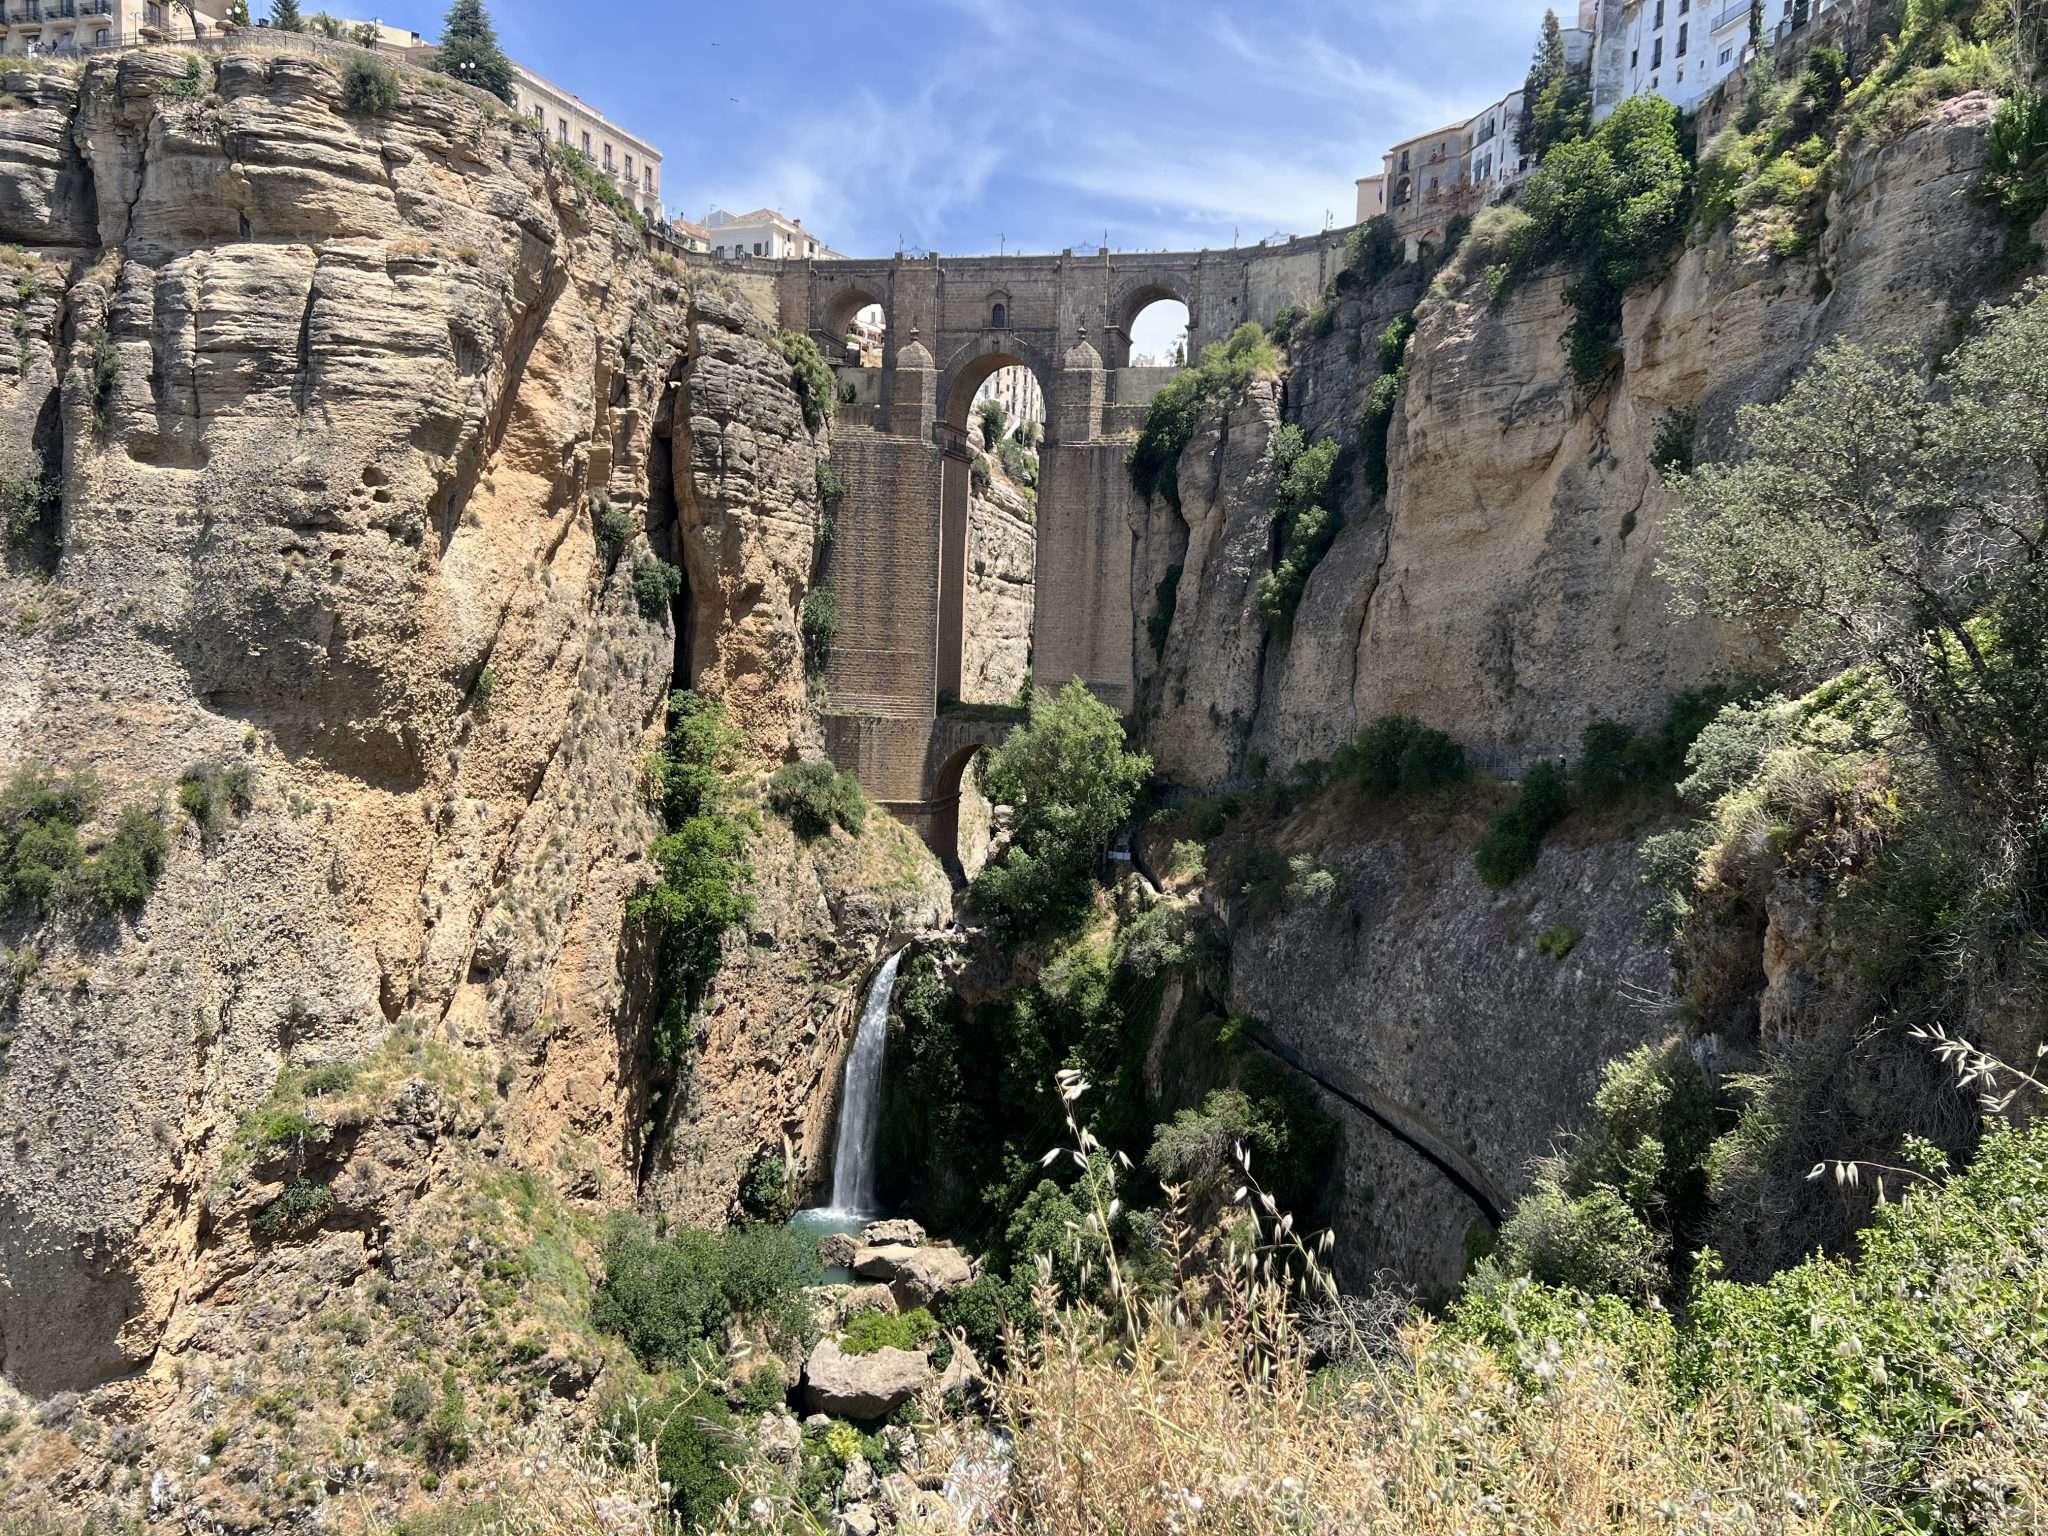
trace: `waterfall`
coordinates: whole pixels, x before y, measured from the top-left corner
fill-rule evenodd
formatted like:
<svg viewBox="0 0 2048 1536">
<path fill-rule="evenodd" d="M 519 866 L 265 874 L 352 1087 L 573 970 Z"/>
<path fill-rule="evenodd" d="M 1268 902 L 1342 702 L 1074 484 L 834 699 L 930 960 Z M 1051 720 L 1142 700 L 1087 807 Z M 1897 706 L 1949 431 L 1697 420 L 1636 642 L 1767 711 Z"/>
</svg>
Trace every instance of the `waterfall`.
<svg viewBox="0 0 2048 1536">
<path fill-rule="evenodd" d="M 886 1042 L 888 1008 L 903 950 L 899 949 L 885 959 L 867 994 L 844 1070 L 835 1150 L 832 1209 L 845 1214 L 871 1214 L 874 1209 L 875 1156 L 879 1130 L 880 1101 Z"/>
</svg>

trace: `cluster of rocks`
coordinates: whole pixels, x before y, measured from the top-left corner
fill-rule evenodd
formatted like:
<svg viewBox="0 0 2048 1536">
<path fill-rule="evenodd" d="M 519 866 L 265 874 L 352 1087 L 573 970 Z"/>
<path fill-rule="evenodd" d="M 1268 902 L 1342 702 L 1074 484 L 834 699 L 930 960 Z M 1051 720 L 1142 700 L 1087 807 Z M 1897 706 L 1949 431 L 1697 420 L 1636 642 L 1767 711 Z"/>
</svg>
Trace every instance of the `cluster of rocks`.
<svg viewBox="0 0 2048 1536">
<path fill-rule="evenodd" d="M 942 1479 L 929 1475 L 921 1479 L 899 1470 L 879 1473 L 858 1453 L 849 1459 L 839 1490 L 839 1507 L 830 1526 L 834 1536 L 875 1536 L 883 1529 L 951 1531 L 960 1529 L 960 1517 L 945 1495 Z M 768 1415 L 758 1422 L 756 1440 L 765 1458 L 795 1477 L 801 1464 L 803 1431 L 824 1428 L 832 1422 L 827 1416 L 814 1413 L 801 1422 L 787 1414 Z M 889 1425 L 881 1434 L 892 1456 L 914 1459 L 912 1431 Z"/>
<path fill-rule="evenodd" d="M 908 1349 L 886 1346 L 861 1353 L 850 1353 L 842 1344 L 843 1329 L 858 1315 L 870 1312 L 894 1314 L 927 1307 L 946 1294 L 970 1284 L 975 1277 L 974 1262 L 953 1245 L 930 1242 L 917 1222 L 900 1219 L 872 1222 L 857 1236 L 836 1233 L 819 1240 L 819 1259 L 829 1267 L 851 1270 L 864 1284 L 821 1288 L 822 1336 L 810 1353 L 803 1370 L 803 1402 L 814 1413 L 864 1422 L 880 1420 L 933 1385 L 942 1394 L 969 1387 L 980 1376 L 979 1365 L 963 1342 L 955 1342 L 944 1369 L 934 1366 L 930 1346 Z"/>
</svg>

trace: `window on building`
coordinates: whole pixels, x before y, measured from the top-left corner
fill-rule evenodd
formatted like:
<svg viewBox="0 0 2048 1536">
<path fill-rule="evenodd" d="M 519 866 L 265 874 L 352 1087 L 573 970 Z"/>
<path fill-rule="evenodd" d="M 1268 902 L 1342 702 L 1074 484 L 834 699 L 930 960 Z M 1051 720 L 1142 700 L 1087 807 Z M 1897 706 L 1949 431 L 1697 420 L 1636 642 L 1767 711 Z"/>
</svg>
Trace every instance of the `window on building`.
<svg viewBox="0 0 2048 1536">
<path fill-rule="evenodd" d="M 753 254 L 760 257 L 764 252 L 763 243 L 756 241 L 753 246 Z"/>
<path fill-rule="evenodd" d="M 652 192 L 652 170 L 650 166 L 643 166 L 643 188 L 647 191 Z"/>
<path fill-rule="evenodd" d="M 630 181 L 634 174 L 634 157 L 629 153 L 624 156 L 624 171 L 626 178 Z"/>
<path fill-rule="evenodd" d="M 1653 39 L 1653 49 L 1650 65 L 1653 70 L 1661 67 L 1662 53 L 1662 38 Z"/>
<path fill-rule="evenodd" d="M 1733 50 L 1732 46 L 1727 48 L 1723 48 L 1720 52 L 1717 59 L 1717 64 L 1724 66 L 1730 63 L 1732 56 Z"/>
<path fill-rule="evenodd" d="M 1633 70 L 1639 66 L 1639 48 L 1631 50 L 1630 69 Z"/>
<path fill-rule="evenodd" d="M 566 147 L 570 141 L 570 130 L 568 121 L 564 118 L 558 118 L 558 141 Z"/>
<path fill-rule="evenodd" d="M 95 30 L 94 39 L 95 46 L 108 46 L 111 41 L 110 28 L 99 28 Z"/>
<path fill-rule="evenodd" d="M 581 149 L 585 156 L 589 157 L 592 151 L 592 141 L 591 134 L 584 130 L 581 134 Z"/>
<path fill-rule="evenodd" d="M 1678 0 L 1677 13 L 1682 16 L 1688 13 L 1689 7 L 1689 0 Z"/>
<path fill-rule="evenodd" d="M 1689 23 L 1681 23 L 1678 29 L 1675 50 L 1675 56 L 1683 57 L 1687 52 Z"/>
<path fill-rule="evenodd" d="M 1665 15 L 1664 0 L 1656 0 L 1652 27 L 1660 27 L 1664 24 Z"/>
<path fill-rule="evenodd" d="M 614 154 L 613 147 L 609 142 L 605 142 L 602 147 L 602 166 L 608 172 L 612 170 L 614 165 Z"/>
</svg>

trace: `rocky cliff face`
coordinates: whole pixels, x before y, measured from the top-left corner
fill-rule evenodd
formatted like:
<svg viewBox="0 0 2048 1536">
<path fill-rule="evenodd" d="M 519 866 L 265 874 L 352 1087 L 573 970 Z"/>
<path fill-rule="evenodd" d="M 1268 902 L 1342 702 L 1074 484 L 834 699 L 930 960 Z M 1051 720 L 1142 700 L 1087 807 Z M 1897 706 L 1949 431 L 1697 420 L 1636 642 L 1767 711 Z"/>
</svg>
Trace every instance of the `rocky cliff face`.
<svg viewBox="0 0 2048 1536">
<path fill-rule="evenodd" d="M 1382 503 L 1354 482 L 1343 503 L 1344 526 L 1311 577 L 1289 633 L 1269 636 L 1247 594 L 1272 560 L 1261 456 L 1279 418 L 1349 441 L 1376 371 L 1374 337 L 1419 297 L 1408 275 L 1339 299 L 1334 331 L 1293 341 L 1284 401 L 1254 395 L 1206 417 L 1181 466 L 1182 518 L 1155 504 L 1135 587 L 1140 675 L 1154 674 L 1145 734 L 1166 772 L 1197 786 L 1232 780 L 1255 753 L 1276 769 L 1327 755 L 1376 715 L 1407 712 L 1453 732 L 1490 764 L 1512 771 L 1533 757 L 1569 750 L 1593 716 L 1647 723 L 1671 694 L 1751 659 L 1705 624 L 1675 624 L 1655 568 L 1669 500 L 1653 461 L 1659 428 L 1672 413 L 1696 413 L 1702 455 L 1724 440 L 1742 403 L 1767 398 L 1828 339 L 1930 347 L 1999 282 L 2002 232 L 1966 195 L 1981 165 L 1988 101 L 1963 97 L 1895 144 L 1850 152 L 1812 257 L 1788 261 L 1742 250 L 1728 231 L 1686 246 L 1665 275 L 1630 294 L 1624 319 L 1624 366 L 1595 392 L 1574 386 L 1560 342 L 1569 317 L 1558 276 L 1522 281 L 1494 302 L 1479 288 L 1423 301 L 1391 440 L 1389 493 Z M 1143 638 L 1157 580 L 1181 563 L 1173 625 L 1158 663 Z"/>
<path fill-rule="evenodd" d="M 337 65 L 301 54 L 145 52 L 2 80 L 0 231 L 13 240 L 18 349 L 0 362 L 0 468 L 53 481 L 61 495 L 0 582 L 0 762 L 97 773 L 103 826 L 128 805 L 166 805 L 172 845 L 157 889 L 134 919 L 15 918 L 0 931 L 12 960 L 0 1121 L 21 1129 L 0 1152 L 0 1364 L 10 1385 L 39 1394 L 171 1371 L 189 1342 L 219 1328 L 282 1253 L 251 1237 L 247 1219 L 293 1175 L 288 1162 L 229 1156 L 248 1113 L 291 1073 L 370 1060 L 398 1033 L 482 1076 L 490 1158 L 546 1175 L 598 1205 L 634 1199 L 647 1147 L 642 1035 L 647 958 L 624 918 L 653 833 L 640 767 L 678 682 L 724 697 L 752 753 L 771 763 L 814 739 L 794 618 L 812 553 L 816 454 L 782 357 L 737 306 L 652 261 L 521 121 L 449 84 L 408 76 L 399 109 L 371 117 L 345 109 Z M 760 861 L 774 890 L 702 1040 L 692 1105 L 717 1130 L 718 1156 L 648 1192 L 695 1216 L 723 1209 L 751 1152 L 815 1138 L 843 992 L 884 934 L 942 916 L 946 884 L 922 849 L 894 832 L 805 850 L 771 825 Z M 247 771 L 247 810 L 209 834 L 174 804 L 179 777 L 200 764 Z M 371 1198 L 347 1222 L 374 1263 L 408 1218 Z M 659 554 L 682 560 L 690 578 L 672 608 L 640 580 Z M 394 1153 L 378 1166 L 423 1179 L 432 1158 Z"/>
<path fill-rule="evenodd" d="M 987 496 L 976 496 L 970 501 L 962 681 L 962 702 L 1010 703 L 1029 673 L 1034 602 L 1036 535 L 1032 509 L 1006 477 L 995 477 Z"/>
<path fill-rule="evenodd" d="M 2002 234 L 1966 196 L 1982 162 L 1988 102 L 1964 97 L 1897 143 L 1849 156 L 1812 257 L 1788 262 L 1744 251 L 1727 231 L 1690 245 L 1626 303 L 1622 367 L 1593 392 L 1574 386 L 1561 343 L 1569 316 L 1557 275 L 1521 282 L 1494 302 L 1480 289 L 1423 297 L 1409 273 L 1340 298 L 1331 334 L 1295 338 L 1284 383 L 1260 383 L 1206 413 L 1179 465 L 1180 514 L 1155 501 L 1136 537 L 1140 735 L 1166 775 L 1186 786 L 1225 787 L 1328 757 L 1378 715 L 1409 713 L 1461 740 L 1481 768 L 1516 774 L 1536 758 L 1567 756 L 1596 716 L 1644 726 L 1683 688 L 1741 672 L 1754 658 L 1735 637 L 1673 618 L 1656 563 L 1670 500 L 1652 459 L 1664 423 L 1692 414 L 1701 458 L 1725 443 L 1742 404 L 1772 398 L 1817 348 L 1836 337 L 1930 349 L 1999 284 Z M 1413 1143 L 1445 1147 L 1505 1203 L 1588 1099 L 1603 1061 L 1675 1029 L 1666 959 L 1644 936 L 1636 845 L 1656 815 L 1577 817 L 1544 847 L 1535 872 L 1501 893 L 1480 884 L 1470 858 L 1499 792 L 1478 786 L 1428 808 L 1363 807 L 1343 788 L 1276 822 L 1257 817 L 1211 844 L 1204 900 L 1228 927 L 1227 1001 L 1300 1062 L 1379 1107 L 1410 1139 L 1351 1106 L 1333 1107 L 1346 1137 L 1335 1215 L 1339 1265 L 1355 1280 L 1386 1264 L 1433 1291 L 1455 1283 L 1480 1211 Z M 1377 370 L 1375 336 L 1421 298 L 1391 442 L 1388 496 L 1349 486 L 1341 531 L 1314 570 L 1290 627 L 1268 630 L 1253 597 L 1275 559 L 1269 443 L 1283 419 L 1349 441 Z M 1245 899 L 1235 857 L 1253 844 L 1310 860 L 1333 877 L 1322 898 L 1261 912 Z M 1810 984 L 1797 913 L 1781 901 L 1756 982 L 1769 1009 Z M 1145 632 L 1158 592 L 1172 591 L 1172 621 L 1155 651 Z"/>
</svg>

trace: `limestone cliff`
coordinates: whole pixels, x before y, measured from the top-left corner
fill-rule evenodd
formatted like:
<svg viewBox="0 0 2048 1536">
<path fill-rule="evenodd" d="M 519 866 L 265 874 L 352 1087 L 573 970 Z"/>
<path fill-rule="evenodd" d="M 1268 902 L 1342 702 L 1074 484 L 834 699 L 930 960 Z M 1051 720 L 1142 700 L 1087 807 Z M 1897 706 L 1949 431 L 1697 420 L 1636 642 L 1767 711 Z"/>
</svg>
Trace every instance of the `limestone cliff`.
<svg viewBox="0 0 2048 1536">
<path fill-rule="evenodd" d="M 1343 502 L 1343 528 L 1312 574 L 1289 631 L 1268 635 L 1249 593 L 1272 559 L 1261 461 L 1266 437 L 1281 418 L 1349 441 L 1376 371 L 1374 337 L 1418 297 L 1410 270 L 1337 298 L 1331 333 L 1293 339 L 1284 401 L 1255 396 L 1210 412 L 1180 465 L 1182 517 L 1155 503 L 1133 581 L 1140 679 L 1151 676 L 1144 732 L 1164 771 L 1203 787 L 1238 778 L 1255 754 L 1277 769 L 1327 755 L 1374 716 L 1407 712 L 1453 732 L 1487 763 L 1506 769 L 1574 747 L 1581 727 L 1598 715 L 1644 724 L 1676 690 L 1740 668 L 1749 657 L 1703 624 L 1674 624 L 1655 566 L 1669 500 L 1653 461 L 1657 431 L 1670 413 L 1696 413 L 1702 454 L 1724 439 L 1741 404 L 1772 397 L 1791 373 L 1832 337 L 1928 348 L 2001 282 L 2002 230 L 1966 196 L 1981 166 L 1989 101 L 1966 96 L 1893 144 L 1849 151 L 1813 255 L 1789 261 L 1743 250 L 1728 230 L 1687 245 L 1662 276 L 1633 290 L 1625 308 L 1622 367 L 1593 392 L 1573 385 L 1561 342 L 1569 316 L 1556 274 L 1516 283 L 1497 302 L 1475 287 L 1422 302 L 1389 447 L 1389 492 L 1382 501 L 1354 482 Z M 1144 636 L 1159 579 L 1180 564 L 1172 626 L 1156 659 Z"/>
<path fill-rule="evenodd" d="M 647 1189 L 646 952 L 624 914 L 655 831 L 641 774 L 671 687 L 690 681 L 726 701 L 751 756 L 768 765 L 816 740 L 795 625 L 815 537 L 817 455 L 785 359 L 738 305 L 643 254 L 637 234 L 587 192 L 529 124 L 451 83 L 408 74 L 397 109 L 369 116 L 345 107 L 339 64 L 308 50 L 145 51 L 0 79 L 0 233 L 13 240 L 18 347 L 0 362 L 0 469 L 59 489 L 0 584 L 0 764 L 93 770 L 104 789 L 88 842 L 126 806 L 164 805 L 172 842 L 160 881 L 134 918 L 12 917 L 0 929 L 18 982 L 0 996 L 8 1047 L 0 1085 L 0 1365 L 10 1386 L 40 1395 L 125 1379 L 130 1411 L 171 1413 L 171 1376 L 206 1348 L 347 1300 L 366 1263 L 390 1279 L 398 1247 L 434 1243 L 410 1214 L 448 1146 L 599 1206 L 645 1197 L 698 1217 L 722 1215 L 750 1158 L 788 1142 L 815 1149 L 830 1061 L 843 1044 L 841 998 L 887 933 L 941 920 L 949 898 L 935 862 L 895 828 L 805 848 L 769 819 L 756 860 L 769 890 L 704 1023 L 690 1105 L 713 1144 L 699 1163 L 669 1147 Z M 304 1159 L 250 1155 L 250 1111 L 310 1069 L 396 1060 L 399 1112 L 367 1100 L 344 1126 L 316 1105 Z M 305 1254 L 254 1235 L 252 1219 L 311 1166 L 340 1191 L 352 1261 L 308 1274 Z M 176 805 L 179 777 L 202 764 L 247 771 L 247 808 L 210 832 Z M 681 594 L 664 599 L 657 556 L 687 567 Z M 220 1514 L 270 1507 L 244 1488 Z"/>
<path fill-rule="evenodd" d="M 1691 414 L 1700 457 L 1726 442 L 1739 406 L 1772 397 L 1831 338 L 1931 349 L 2002 282 L 2002 232 L 1966 196 L 1982 162 L 1988 102 L 1963 97 L 1893 144 L 1849 153 L 1812 256 L 1789 261 L 1743 250 L 1727 231 L 1692 242 L 1626 300 L 1621 364 L 1597 390 L 1574 385 L 1561 342 L 1569 318 L 1560 275 L 1536 275 L 1490 301 L 1482 287 L 1423 296 L 1412 268 L 1338 296 L 1329 334 L 1295 336 L 1283 381 L 1258 384 L 1207 409 L 1179 463 L 1180 512 L 1155 500 L 1134 540 L 1139 735 L 1167 777 L 1186 787 L 1231 788 L 1329 757 L 1376 716 L 1409 713 L 1459 739 L 1480 768 L 1507 774 L 1575 752 L 1584 725 L 1601 716 L 1646 726 L 1680 689 L 1741 672 L 1754 658 L 1735 637 L 1674 619 L 1655 565 L 1670 500 L 1653 460 L 1660 427 Z M 1210 843 L 1204 901 L 1227 928 L 1226 1003 L 1313 1071 L 1380 1106 L 1392 1127 L 1348 1106 L 1335 1213 L 1339 1266 L 1355 1280 L 1386 1264 L 1434 1291 L 1456 1282 L 1479 1210 L 1416 1146 L 1446 1147 L 1503 1198 L 1525 1188 L 1529 1162 L 1570 1132 L 1605 1059 L 1676 1029 L 1667 958 L 1644 935 L 1636 844 L 1662 812 L 1575 817 L 1526 878 L 1500 893 L 1478 881 L 1470 856 L 1502 791 L 1483 782 L 1437 806 L 1372 808 L 1341 787 L 1277 821 L 1255 815 Z M 1380 499 L 1356 475 L 1342 501 L 1343 526 L 1313 572 L 1290 625 L 1269 629 L 1254 602 L 1258 581 L 1276 562 L 1270 442 L 1283 420 L 1349 441 L 1377 370 L 1375 337 L 1420 298 Z M 1263 911 L 1246 900 L 1239 865 L 1251 847 L 1306 859 L 1332 877 L 1320 899 Z M 1764 966 L 1777 993 L 1800 979 L 1798 944 L 1782 940 Z M 1146 635 L 1163 596 L 1171 625 Z"/>
</svg>

